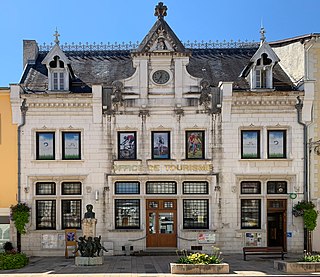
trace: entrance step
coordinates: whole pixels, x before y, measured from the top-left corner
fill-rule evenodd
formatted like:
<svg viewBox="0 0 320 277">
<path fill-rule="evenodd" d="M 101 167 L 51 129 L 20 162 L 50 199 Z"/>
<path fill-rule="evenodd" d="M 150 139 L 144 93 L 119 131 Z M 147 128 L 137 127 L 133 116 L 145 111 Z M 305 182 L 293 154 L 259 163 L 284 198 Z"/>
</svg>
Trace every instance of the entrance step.
<svg viewBox="0 0 320 277">
<path fill-rule="evenodd" d="M 133 256 L 178 256 L 178 249 L 174 248 L 165 248 L 163 249 L 153 248 L 151 249 L 147 249 L 143 250 L 135 251 L 130 254 Z"/>
</svg>

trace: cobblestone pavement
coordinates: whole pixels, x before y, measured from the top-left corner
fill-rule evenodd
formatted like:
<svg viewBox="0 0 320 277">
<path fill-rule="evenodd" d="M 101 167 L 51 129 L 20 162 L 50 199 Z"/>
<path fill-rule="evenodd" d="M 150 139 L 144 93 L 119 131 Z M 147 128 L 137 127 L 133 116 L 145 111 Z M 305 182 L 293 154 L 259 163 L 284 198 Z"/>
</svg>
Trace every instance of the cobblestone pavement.
<svg viewBox="0 0 320 277">
<path fill-rule="evenodd" d="M 96 276 L 105 277 L 109 276 L 116 277 L 140 277 L 147 276 L 152 277 L 159 276 L 163 277 L 174 276 L 170 274 L 170 262 L 175 262 L 178 256 L 104 256 L 104 261 L 103 265 L 97 266 L 76 266 L 74 258 L 54 257 L 31 257 L 30 262 L 27 266 L 21 269 L 9 270 L 0 271 L 1 277 L 7 275 L 11 277 L 13 275 L 23 277 L 50 275 L 71 275 L 75 277 L 87 276 L 89 274 Z M 273 268 L 273 261 L 279 257 L 259 256 L 248 256 L 247 261 L 243 261 L 243 256 L 240 254 L 224 254 L 224 262 L 228 263 L 230 267 L 230 274 L 219 274 L 219 276 L 232 276 L 236 275 L 247 276 L 276 275 L 286 275 L 285 273 Z M 295 260 L 299 256 L 296 254 L 287 254 L 285 260 Z M 194 275 L 180 275 L 174 275 L 179 277 L 186 276 L 196 276 Z M 204 275 L 208 277 L 209 275 Z"/>
</svg>

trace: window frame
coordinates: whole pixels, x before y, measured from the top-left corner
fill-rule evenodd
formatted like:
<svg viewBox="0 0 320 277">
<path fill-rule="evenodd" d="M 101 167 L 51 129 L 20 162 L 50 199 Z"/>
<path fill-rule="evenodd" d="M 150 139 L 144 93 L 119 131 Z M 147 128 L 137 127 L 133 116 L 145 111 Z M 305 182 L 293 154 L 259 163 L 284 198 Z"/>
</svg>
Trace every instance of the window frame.
<svg viewBox="0 0 320 277">
<path fill-rule="evenodd" d="M 250 130 L 244 129 L 242 130 L 241 131 L 241 159 L 261 159 L 261 133 L 260 135 L 261 131 L 259 130 Z M 254 134 L 254 133 L 256 134 L 256 138 L 252 138 L 252 140 L 256 140 L 256 153 L 252 154 L 253 153 L 246 153 L 244 150 L 244 136 L 247 132 L 248 135 L 249 133 Z M 247 155 L 249 155 L 254 155 L 251 157 Z M 248 143 L 249 145 L 249 142 Z"/>
<path fill-rule="evenodd" d="M 81 160 L 81 132 L 79 131 L 63 131 L 62 134 L 62 160 Z M 72 133 L 74 136 L 78 136 L 78 139 L 76 145 L 77 146 L 75 152 L 76 150 L 77 154 L 72 154 L 75 156 L 73 157 L 68 158 L 66 154 L 66 141 L 68 141 L 66 138 L 67 135 L 71 135 Z"/>
<path fill-rule="evenodd" d="M 169 131 L 151 131 L 151 151 L 152 157 L 150 157 L 154 160 L 167 160 L 171 158 L 171 149 L 170 140 L 171 132 Z M 164 139 L 163 140 L 163 147 L 167 147 L 167 154 L 163 155 L 165 157 L 161 157 L 160 153 L 158 149 L 160 144 L 160 142 L 157 143 L 157 141 L 162 135 Z M 158 152 L 158 154 L 155 153 Z"/>
<path fill-rule="evenodd" d="M 173 181 L 147 181 L 146 184 L 146 194 L 149 195 L 176 195 L 177 193 L 177 182 Z M 162 185 L 168 184 L 173 185 L 173 192 L 167 192 L 163 191 L 155 192 L 148 192 L 150 191 L 148 187 L 148 186 L 152 184 L 157 184 L 159 188 Z"/>
<path fill-rule="evenodd" d="M 256 198 L 252 199 L 245 198 L 241 199 L 240 200 L 240 221 L 241 229 L 261 229 L 261 211 L 262 203 L 261 199 Z M 245 224 L 244 223 L 248 221 L 243 221 L 244 215 L 244 207 L 243 202 L 245 201 L 257 201 L 258 203 L 258 209 L 257 214 L 258 212 L 257 225 L 255 226 L 245 226 Z M 249 211 L 246 213 L 252 213 L 255 211 Z M 249 204 L 247 207 L 250 208 Z"/>
<path fill-rule="evenodd" d="M 55 160 L 55 132 L 53 131 L 44 132 L 42 131 L 37 131 L 36 134 L 36 160 Z M 47 143 L 48 145 L 52 144 L 52 149 L 53 150 L 49 149 L 50 153 L 48 154 L 47 155 L 52 158 L 40 158 L 45 155 L 43 155 L 40 150 L 40 136 L 43 135 L 47 135 L 47 136 L 51 135 L 52 137 L 52 142 L 46 142 L 43 144 Z M 51 140 L 51 138 L 47 138 L 47 140 Z M 45 141 L 45 138 L 42 139 Z"/>
<path fill-rule="evenodd" d="M 35 185 L 36 189 L 35 190 L 35 194 L 36 196 L 51 195 L 56 195 L 56 183 L 54 182 L 36 182 Z M 40 186 L 42 185 L 46 185 L 44 184 L 51 185 L 52 193 L 40 193 Z"/>
<path fill-rule="evenodd" d="M 54 199 L 46 199 L 38 198 L 35 200 L 36 204 L 36 230 L 56 230 L 57 226 L 57 202 L 56 198 Z M 41 220 L 39 207 L 40 202 L 51 202 L 51 218 L 50 223 L 51 221 L 51 227 L 43 226 L 45 227 L 38 226 L 41 224 Z"/>
<path fill-rule="evenodd" d="M 119 131 L 117 132 L 118 140 L 118 160 L 136 160 L 137 158 L 137 132 L 135 131 Z M 123 138 L 129 136 L 133 136 L 134 140 L 129 140 L 131 141 L 126 142 L 126 139 Z M 126 147 L 124 146 L 128 144 L 129 144 L 128 148 L 126 149 L 121 149 L 121 146 Z M 123 154 L 121 154 L 121 151 L 123 151 Z M 124 141 L 121 143 L 119 142 Z M 127 153 L 129 154 L 124 154 Z M 124 157 L 127 156 L 129 157 Z"/>
<path fill-rule="evenodd" d="M 288 182 L 286 181 L 268 181 L 267 184 L 267 194 L 278 195 L 287 195 L 288 187 Z M 270 192 L 271 190 L 270 186 L 273 185 L 274 187 L 274 192 Z M 283 186 L 283 191 L 281 191 L 281 187 Z"/>
<path fill-rule="evenodd" d="M 203 130 L 186 130 L 185 133 L 185 147 L 186 159 L 194 160 L 205 159 L 205 131 Z M 201 143 L 200 144 L 200 150 L 199 148 L 200 155 L 198 158 L 195 153 L 192 154 L 190 153 L 194 151 L 188 151 L 190 150 L 190 146 L 189 144 L 190 140 L 194 140 L 190 137 L 195 134 L 197 134 L 197 138 L 201 137 L 200 138 Z M 196 150 L 194 152 L 196 153 L 198 146 L 196 146 Z"/>
<path fill-rule="evenodd" d="M 287 157 L 287 130 L 280 130 L 274 129 L 270 129 L 268 130 L 267 131 L 267 155 L 268 159 L 286 159 Z M 270 137 L 272 133 L 278 133 L 280 138 L 280 146 L 275 146 L 275 148 L 279 151 L 275 151 L 274 149 L 274 154 L 271 154 L 270 152 L 271 150 L 270 149 L 272 148 L 270 144 L 271 143 L 271 139 Z M 282 148 L 281 145 L 281 138 L 282 140 Z M 282 135 L 279 134 L 283 133 L 282 134 Z M 281 147 L 281 151 L 280 149 Z"/>
<path fill-rule="evenodd" d="M 240 193 L 245 195 L 250 194 L 259 194 L 260 196 L 261 192 L 261 181 L 241 181 L 240 186 Z M 253 191 L 244 192 L 246 191 L 244 190 L 249 188 L 244 188 L 244 185 L 250 185 L 250 184 L 254 185 L 254 184 L 258 185 L 256 187 L 257 191 L 255 192 L 254 193 L 255 188 L 252 188 Z"/>
<path fill-rule="evenodd" d="M 136 181 L 118 181 L 114 183 L 114 194 L 120 195 L 129 194 L 140 194 L 140 182 Z M 135 190 L 133 190 L 128 187 L 130 189 L 126 191 L 125 189 L 126 188 L 122 189 L 119 187 L 117 187 L 125 184 L 133 184 L 137 185 L 137 189 L 136 192 L 131 192 Z"/>
<path fill-rule="evenodd" d="M 208 195 L 209 193 L 209 185 L 208 181 L 183 181 L 182 184 L 182 193 L 186 195 Z M 205 185 L 205 192 L 186 192 L 186 188 L 185 185 L 189 183 L 192 184 L 201 184 Z"/>
<path fill-rule="evenodd" d="M 119 230 L 128 229 L 140 229 L 141 223 L 141 203 L 140 199 L 115 199 L 114 202 L 114 215 L 115 229 Z M 138 223 L 139 224 L 130 226 L 118 225 L 118 222 L 117 217 L 119 216 L 118 213 L 121 202 L 125 203 L 126 202 L 130 202 L 131 200 L 133 204 L 135 201 L 136 205 L 135 208 L 137 208 L 137 213 Z M 123 205 L 122 207 L 124 207 Z M 129 221 L 128 222 L 129 224 Z"/>
<path fill-rule="evenodd" d="M 210 217 L 209 210 L 209 199 L 183 199 L 183 229 L 186 230 L 196 230 L 205 229 L 209 229 L 209 215 Z M 198 225 L 198 226 L 194 224 L 194 226 L 193 227 L 187 224 L 186 223 L 186 219 L 190 217 L 187 217 L 187 211 L 188 211 L 186 207 L 187 206 L 186 203 L 192 201 L 205 202 L 206 204 L 205 212 L 206 214 L 202 216 L 207 219 L 206 220 L 203 225 Z M 199 219 L 199 214 L 198 217 Z"/>
<path fill-rule="evenodd" d="M 74 198 L 76 199 L 70 198 L 62 198 L 60 202 L 61 220 L 61 229 L 63 230 L 72 228 L 75 229 L 81 229 L 82 208 L 82 199 Z M 79 203 L 81 204 L 75 206 L 79 206 L 79 212 L 77 220 L 77 225 L 73 226 L 67 226 L 65 219 L 67 218 L 65 218 L 67 214 L 65 210 L 64 209 L 64 203 L 65 203 L 69 202 L 70 204 L 69 205 L 71 206 L 71 201 L 74 201 Z M 70 196 L 69 194 L 68 196 Z"/>
</svg>

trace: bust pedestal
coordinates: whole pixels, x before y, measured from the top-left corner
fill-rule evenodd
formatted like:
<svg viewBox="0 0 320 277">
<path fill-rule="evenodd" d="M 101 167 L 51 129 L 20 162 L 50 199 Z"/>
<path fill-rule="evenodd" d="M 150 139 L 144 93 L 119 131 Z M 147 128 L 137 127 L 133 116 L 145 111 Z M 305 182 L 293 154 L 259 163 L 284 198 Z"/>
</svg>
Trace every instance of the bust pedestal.
<svg viewBox="0 0 320 277">
<path fill-rule="evenodd" d="M 85 238 L 92 237 L 92 238 L 96 237 L 96 227 L 97 219 L 93 218 L 84 218 L 82 221 L 83 236 L 87 237 Z"/>
</svg>

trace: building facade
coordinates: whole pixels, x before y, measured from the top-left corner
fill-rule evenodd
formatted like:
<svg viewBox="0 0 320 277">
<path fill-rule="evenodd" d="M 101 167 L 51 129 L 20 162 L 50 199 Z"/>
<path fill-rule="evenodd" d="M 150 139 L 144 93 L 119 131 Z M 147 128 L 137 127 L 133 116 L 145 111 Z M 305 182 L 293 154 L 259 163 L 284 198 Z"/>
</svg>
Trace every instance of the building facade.
<svg viewBox="0 0 320 277">
<path fill-rule="evenodd" d="M 24 41 L 24 58 L 25 70 L 19 84 L 11 86 L 11 100 L 15 123 L 25 122 L 21 132 L 21 200 L 33 208 L 28 233 L 22 237 L 22 251 L 35 255 L 63 255 L 65 230 L 74 229 L 81 235 L 82 220 L 87 204 L 93 204 L 97 222 L 97 231 L 111 255 L 150 249 L 184 249 L 210 251 L 213 244 L 228 252 L 241 252 L 243 246 L 282 246 L 288 251 L 302 251 L 304 246 L 303 221 L 292 216 L 292 206 L 298 201 L 304 199 L 304 128 L 300 122 L 311 122 L 311 113 L 315 87 L 305 80 L 303 86 L 295 84 L 283 65 L 295 56 L 280 57 L 272 45 L 267 43 L 262 28 L 260 43 L 236 45 L 232 47 L 199 47 L 189 48 L 182 44 L 165 20 L 166 8 L 161 1 L 156 7 L 157 20 L 141 43 L 133 50 L 79 49 L 65 49 L 59 45 L 58 33 L 53 48 L 41 52 L 35 40 Z M 297 98 L 305 103 L 301 109 L 297 109 Z M 22 117 L 20 106 L 29 108 Z"/>
<path fill-rule="evenodd" d="M 10 88 L 0 88 L 0 166 L 0 170 L 2 178 L 1 182 L 0 203 L 0 243 L 5 242 L 10 240 L 10 222 L 9 218 L 10 214 L 10 206 L 16 204 L 17 200 L 17 125 L 12 123 L 12 114 L 10 102 Z"/>
</svg>

